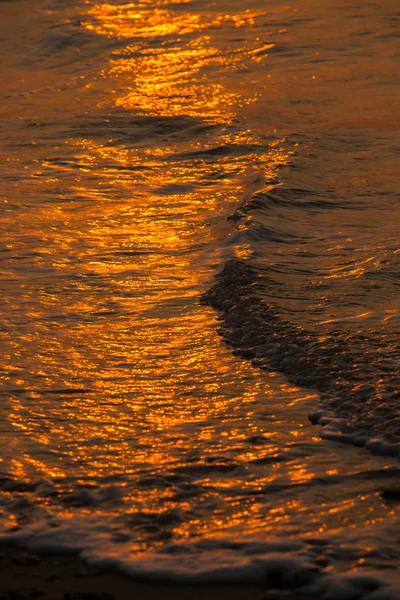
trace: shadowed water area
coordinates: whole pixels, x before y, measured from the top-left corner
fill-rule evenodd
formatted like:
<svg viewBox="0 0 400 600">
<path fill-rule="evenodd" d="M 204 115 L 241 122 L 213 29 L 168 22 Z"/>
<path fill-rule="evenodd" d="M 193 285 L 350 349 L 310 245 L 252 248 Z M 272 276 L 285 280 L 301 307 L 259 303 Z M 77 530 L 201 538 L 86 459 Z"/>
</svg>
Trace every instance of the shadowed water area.
<svg viewBox="0 0 400 600">
<path fill-rule="evenodd" d="M 102 4 L 89 0 L 0 1 L 1 118 L 0 377 L 0 537 L 33 548 L 80 552 L 83 558 L 136 576 L 173 581 L 264 581 L 268 589 L 297 589 L 310 596 L 377 599 L 400 597 L 400 584 L 396 576 L 399 558 L 400 339 L 399 154 L 399 15 L 397 2 L 257 0 L 177 1 L 150 0 Z"/>
</svg>

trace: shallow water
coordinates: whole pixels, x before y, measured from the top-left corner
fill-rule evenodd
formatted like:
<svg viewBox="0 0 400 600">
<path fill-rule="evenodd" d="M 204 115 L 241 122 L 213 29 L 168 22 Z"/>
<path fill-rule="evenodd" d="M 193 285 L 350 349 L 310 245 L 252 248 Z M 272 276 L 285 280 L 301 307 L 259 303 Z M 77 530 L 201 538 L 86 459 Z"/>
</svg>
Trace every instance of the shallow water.
<svg viewBox="0 0 400 600">
<path fill-rule="evenodd" d="M 87 559 L 152 579 L 265 581 L 267 586 L 298 588 L 310 594 L 376 598 L 383 585 L 392 585 L 391 597 L 398 597 L 395 571 L 400 557 L 398 503 L 389 491 L 399 487 L 399 378 L 398 113 L 398 13 L 395 2 L 270 2 L 200 2 L 107 3 L 11 0 L 0 4 L 0 53 L 2 60 L 2 128 L 1 293 L 1 518 L 3 537 L 34 547 L 78 551 Z M 365 571 L 376 579 L 361 579 Z"/>
</svg>

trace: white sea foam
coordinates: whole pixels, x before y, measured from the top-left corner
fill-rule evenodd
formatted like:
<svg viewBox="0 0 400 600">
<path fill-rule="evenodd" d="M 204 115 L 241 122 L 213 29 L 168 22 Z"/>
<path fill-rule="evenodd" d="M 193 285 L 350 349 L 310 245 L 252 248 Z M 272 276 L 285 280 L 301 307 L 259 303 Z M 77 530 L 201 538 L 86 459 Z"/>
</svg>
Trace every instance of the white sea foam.
<svg viewBox="0 0 400 600">
<path fill-rule="evenodd" d="M 205 300 L 221 312 L 222 327 L 219 332 L 234 349 L 235 355 L 252 359 L 253 364 L 270 371 L 281 371 L 295 384 L 316 389 L 320 392 L 319 407 L 310 413 L 310 421 L 322 425 L 322 436 L 326 439 L 350 443 L 384 455 L 399 457 L 400 447 L 399 403 L 398 394 L 399 377 L 397 368 L 390 359 L 396 350 L 381 348 L 378 356 L 372 356 L 377 339 L 368 339 L 345 332 L 317 332 L 302 327 L 280 316 L 279 307 L 269 302 L 266 296 L 263 269 L 256 266 L 252 262 L 234 258 L 226 263 L 217 278 L 217 283 L 204 295 Z"/>
<path fill-rule="evenodd" d="M 0 542 L 10 542 L 37 552 L 53 552 L 79 555 L 84 560 L 90 564 L 111 569 L 133 578 L 156 582 L 201 584 L 220 583 L 250 583 L 263 585 L 267 591 L 294 592 L 305 596 L 333 600 L 338 598 L 352 600 L 398 600 L 400 596 L 400 575 L 392 570 L 386 570 L 384 574 L 375 569 L 354 568 L 347 572 L 341 572 L 329 567 L 328 554 L 341 553 L 357 556 L 356 550 L 342 545 L 339 540 L 323 538 L 301 540 L 273 541 L 269 542 L 236 540 L 225 537 L 178 544 L 168 544 L 157 550 L 132 553 L 129 539 L 118 543 L 109 540 L 113 528 L 100 520 L 75 519 L 68 523 L 50 527 L 37 523 L 18 532 L 0 535 Z"/>
</svg>

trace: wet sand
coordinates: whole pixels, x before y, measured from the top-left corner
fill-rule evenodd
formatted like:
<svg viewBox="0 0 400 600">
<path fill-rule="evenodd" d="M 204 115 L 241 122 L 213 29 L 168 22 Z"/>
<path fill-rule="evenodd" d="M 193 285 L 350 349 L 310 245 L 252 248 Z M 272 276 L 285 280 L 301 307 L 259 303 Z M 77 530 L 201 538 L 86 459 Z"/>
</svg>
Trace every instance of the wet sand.
<svg viewBox="0 0 400 600">
<path fill-rule="evenodd" d="M 137 598 L 141 600 L 169 599 L 178 600 L 215 600 L 225 598 L 232 600 L 258 600 L 271 598 L 261 586 L 241 585 L 165 585 L 137 581 L 112 572 L 91 567 L 76 557 L 59 555 L 41 555 L 10 546 L 0 546 L 0 600 L 20 600 L 38 598 L 49 600 L 127 600 L 131 598 Z"/>
</svg>

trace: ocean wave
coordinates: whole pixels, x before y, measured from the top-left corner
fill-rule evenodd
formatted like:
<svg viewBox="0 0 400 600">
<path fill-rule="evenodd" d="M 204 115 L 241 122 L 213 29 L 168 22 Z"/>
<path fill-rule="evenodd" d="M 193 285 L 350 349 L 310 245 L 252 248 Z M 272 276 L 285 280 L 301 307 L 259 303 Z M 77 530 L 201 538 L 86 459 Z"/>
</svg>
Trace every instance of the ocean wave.
<svg viewBox="0 0 400 600">
<path fill-rule="evenodd" d="M 349 562 L 359 560 L 361 555 L 356 543 L 344 546 L 335 538 L 278 539 L 265 542 L 254 540 L 241 540 L 225 537 L 166 544 L 150 552 L 131 554 L 129 545 L 131 540 L 130 535 L 112 535 L 113 523 L 75 517 L 70 523 L 50 527 L 37 524 L 22 531 L 0 535 L 0 542 L 13 544 L 38 552 L 53 552 L 77 555 L 91 565 L 116 571 L 140 580 L 167 583 L 203 584 L 218 583 L 255 583 L 265 587 L 267 593 L 296 593 L 303 596 L 323 598 L 327 600 L 339 597 L 361 600 L 394 600 L 400 598 L 400 580 L 394 569 L 387 569 L 384 576 L 376 569 L 357 569 L 346 573 L 331 569 L 331 560 L 339 556 Z"/>
<path fill-rule="evenodd" d="M 227 343 L 233 347 L 236 354 L 252 360 L 254 364 L 264 369 L 282 372 L 296 385 L 315 388 L 320 394 L 320 408 L 310 415 L 312 422 L 322 424 L 322 436 L 330 439 L 349 442 L 383 454 L 400 456 L 400 381 L 397 348 L 377 347 L 375 341 L 338 330 L 319 335 L 280 317 L 278 307 L 268 304 L 257 270 L 251 263 L 233 257 L 226 264 L 217 278 L 217 283 L 203 296 L 203 300 L 220 312 L 221 324 L 219 332 Z"/>
</svg>

